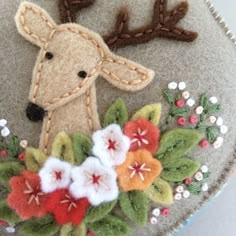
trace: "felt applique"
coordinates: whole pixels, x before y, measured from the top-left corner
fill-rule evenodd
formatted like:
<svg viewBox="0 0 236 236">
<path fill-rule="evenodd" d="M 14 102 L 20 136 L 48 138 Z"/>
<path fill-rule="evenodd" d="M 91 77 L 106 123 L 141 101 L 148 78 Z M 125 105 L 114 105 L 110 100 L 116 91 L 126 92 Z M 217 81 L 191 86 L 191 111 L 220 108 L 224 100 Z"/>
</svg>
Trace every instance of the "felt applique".
<svg viewBox="0 0 236 236">
<path fill-rule="evenodd" d="M 130 140 L 127 136 L 123 134 L 121 129 L 119 125 L 113 124 L 108 126 L 104 129 L 99 131 L 97 131 L 94 133 L 92 138 L 94 143 L 93 152 L 96 156 L 100 158 L 100 160 L 104 165 L 111 166 L 117 166 L 122 164 L 125 160 L 128 151 L 130 146 Z"/>
<path fill-rule="evenodd" d="M 107 233 L 120 236 L 127 235 L 131 229 L 128 224 L 114 214 L 118 209 L 134 223 L 144 225 L 149 221 L 152 224 L 158 224 L 157 216 L 168 217 L 171 213 L 171 205 L 178 201 L 190 198 L 192 194 L 197 196 L 206 193 L 209 187 L 207 183 L 210 174 L 207 165 L 201 165 L 197 158 L 191 158 L 191 150 L 198 147 L 198 144 L 202 142 L 205 132 L 197 127 L 197 122 L 191 123 L 189 127 L 184 126 L 173 128 L 160 132 L 153 119 L 149 119 L 150 114 L 156 114 L 152 118 L 161 116 L 161 105 L 146 105 L 129 118 L 128 111 L 124 101 L 119 98 L 108 108 L 109 122 L 104 123 L 104 128 L 93 133 L 92 138 L 79 132 L 72 135 L 61 132 L 55 137 L 51 151 L 55 156 L 48 156 L 38 149 L 27 147 L 25 151 L 20 148 L 21 140 L 14 138 L 18 147 L 14 146 L 16 160 L 1 164 L 0 181 L 4 187 L 8 201 L 8 206 L 6 200 L 0 204 L 0 219 L 12 223 L 18 223 L 24 219 L 28 219 L 20 228 L 27 235 L 32 235 L 31 227 L 37 223 L 46 231 L 48 222 L 53 222 L 50 236 L 61 229 L 61 235 L 71 232 L 79 232 L 83 236 L 88 232 L 92 232 L 96 235 Z M 185 93 L 186 84 L 176 84 L 175 89 L 171 87 L 164 94 L 169 104 L 175 107 L 176 114 L 180 114 L 178 109 L 185 108 L 182 102 L 176 102 L 182 99 L 186 100 L 190 98 L 190 94 Z M 132 140 L 136 138 L 137 132 L 141 133 L 145 132 L 141 138 L 146 140 L 140 145 L 136 145 L 132 151 Z M 150 201 L 157 206 L 149 217 Z M 180 93 L 188 96 L 182 97 L 172 94 L 177 88 Z M 188 108 L 188 115 L 197 110 L 198 103 L 195 107 Z M 16 195 L 22 196 L 23 205 L 18 203 Z M 18 153 L 26 155 L 22 162 L 18 158 Z M 108 148 L 119 148 L 119 152 L 112 151 Z M 223 125 L 222 118 L 218 120 L 218 125 Z M 212 105 L 212 99 L 208 99 L 210 108 Z M 200 114 L 194 113 L 199 121 Z M 117 124 L 110 124 L 112 120 Z M 15 184 L 16 180 L 22 184 Z M 119 120 L 115 117 L 120 114 Z M 106 113 L 104 120 L 108 117 Z"/>
<path fill-rule="evenodd" d="M 58 160 L 58 158 L 53 157 L 49 157 L 45 163 L 42 169 L 39 171 L 39 175 L 41 180 L 41 187 L 43 191 L 43 192 L 48 193 L 55 191 L 56 189 L 60 189 L 67 188 L 69 185 L 71 181 L 71 171 L 72 167 L 69 163 L 62 161 Z"/>
<path fill-rule="evenodd" d="M 85 161 L 80 167 L 75 167 L 72 171 L 71 176 L 73 181 L 70 187 L 70 192 L 77 198 L 87 197 L 92 205 L 96 206 L 100 204 L 105 202 L 109 202 L 115 200 L 118 196 L 118 187 L 116 181 L 117 174 L 113 169 L 102 165 L 99 160 L 93 157 L 88 157 Z"/>
<path fill-rule="evenodd" d="M 86 212 L 86 210 L 89 206 L 89 202 L 87 198 L 83 198 L 75 199 L 68 190 L 69 189 L 61 189 L 55 191 L 50 194 L 45 204 L 45 208 L 46 208 L 48 212 L 52 213 L 55 217 L 56 221 L 59 225 L 64 225 L 68 223 L 72 223 L 74 226 L 78 226 L 82 221 Z"/>
<path fill-rule="evenodd" d="M 157 176 L 161 173 L 162 169 L 161 163 L 159 161 L 152 157 L 151 153 L 145 150 L 139 150 L 135 152 L 129 152 L 126 159 L 125 163 L 124 163 L 116 168 L 116 169 L 118 176 L 119 185 L 122 191 L 140 190 L 144 190 L 148 188 L 153 182 Z"/>
<path fill-rule="evenodd" d="M 148 85 L 152 80 L 154 76 L 154 72 L 138 64 L 123 58 L 114 55 L 110 51 L 99 35 L 77 24 L 69 24 L 57 25 L 47 13 L 36 5 L 30 3 L 24 2 L 20 7 L 16 16 L 16 22 L 19 33 L 25 38 L 40 48 L 40 52 L 35 66 L 29 98 L 31 102 L 27 110 L 28 118 L 36 117 L 38 113 L 42 114 L 40 108 L 46 111 L 43 121 L 43 128 L 40 143 L 40 148 L 45 152 L 49 152 L 51 147 L 52 140 L 62 128 L 68 133 L 78 130 L 90 135 L 96 130 L 100 128 L 96 105 L 96 96 L 95 81 L 99 74 L 117 88 L 124 90 L 133 91 L 142 89 Z M 73 112 L 78 119 L 74 119 Z"/>
<path fill-rule="evenodd" d="M 11 192 L 8 196 L 7 200 L 10 207 L 15 210 L 18 215 L 23 219 L 25 220 L 34 217 L 41 217 L 45 215 L 46 215 L 47 211 L 44 205 L 44 204 L 46 200 L 47 196 L 41 189 L 40 183 L 40 179 L 38 175 L 30 172 L 24 171 L 26 172 L 23 172 L 22 176 L 15 176 L 10 180 L 9 184 L 11 188 Z"/>
<path fill-rule="evenodd" d="M 170 10 L 167 10 L 167 6 L 168 0 L 156 0 L 154 7 L 152 19 L 151 23 L 145 26 L 132 30 L 129 29 L 129 15 L 128 10 L 124 8 L 120 10 L 117 16 L 115 28 L 114 32 L 109 35 L 103 36 L 104 40 L 110 48 L 115 48 L 124 47 L 128 45 L 134 45 L 148 42 L 158 37 L 190 42 L 196 39 L 198 35 L 197 33 L 183 29 L 183 28 L 176 26 L 179 21 L 184 18 L 188 10 L 188 2 L 180 2 L 177 6 Z M 95 2 L 95 0 L 85 0 L 81 1 L 67 0 L 59 0 L 59 5 L 61 20 L 63 23 L 68 22 L 75 22 L 75 13 L 83 7 L 86 7 Z"/>
<path fill-rule="evenodd" d="M 59 0 L 59 2 L 60 18 L 62 23 L 73 22 L 75 22 L 76 18 L 75 14 L 76 14 L 77 11 L 83 8 L 85 8 L 89 6 L 95 2 L 95 0 Z"/>
<path fill-rule="evenodd" d="M 124 129 L 124 133 L 129 137 L 131 141 L 131 145 L 130 150 L 133 151 L 144 148 L 151 152 L 153 155 L 157 150 L 159 145 L 159 141 L 160 133 L 158 128 L 151 123 L 145 119 L 141 118 L 137 119 L 138 120 L 128 122 L 125 126 Z"/>
</svg>

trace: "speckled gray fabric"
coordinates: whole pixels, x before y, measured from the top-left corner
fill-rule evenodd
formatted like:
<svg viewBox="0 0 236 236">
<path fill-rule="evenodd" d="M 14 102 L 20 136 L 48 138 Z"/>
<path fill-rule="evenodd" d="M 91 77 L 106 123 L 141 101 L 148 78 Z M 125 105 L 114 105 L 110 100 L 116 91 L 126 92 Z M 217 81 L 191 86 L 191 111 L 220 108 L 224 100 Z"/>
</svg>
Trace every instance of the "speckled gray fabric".
<svg viewBox="0 0 236 236">
<path fill-rule="evenodd" d="M 198 149 L 192 154 L 193 157 L 208 165 L 212 174 L 210 178 L 210 195 L 204 194 L 200 197 L 191 197 L 186 200 L 175 203 L 170 209 L 172 214 L 167 218 L 160 218 L 157 226 L 149 225 L 143 228 L 137 228 L 132 235 L 143 236 L 166 235 L 180 225 L 185 219 L 202 205 L 212 195 L 217 191 L 225 181 L 233 165 L 236 130 L 235 122 L 236 102 L 236 82 L 235 78 L 236 70 L 236 51 L 232 43 L 226 36 L 220 25 L 216 22 L 203 0 L 189 0 L 190 8 L 188 15 L 181 21 L 181 25 L 199 33 L 198 39 L 192 43 L 188 43 L 156 39 L 149 43 L 137 46 L 131 46 L 117 51 L 118 54 L 142 64 L 156 71 L 155 81 L 143 91 L 131 94 L 114 88 L 103 79 L 99 77 L 97 84 L 98 110 L 101 116 L 112 101 L 121 96 L 126 101 L 131 113 L 145 104 L 156 102 L 163 102 L 161 91 L 171 81 L 186 81 L 189 90 L 193 96 L 197 97 L 204 92 L 218 97 L 222 105 L 222 115 L 226 124 L 230 127 L 229 132 L 226 136 L 224 146 L 219 150 L 208 149 L 207 151 Z M 17 32 L 14 21 L 14 16 L 21 0 L 0 0 L 0 92 L 0 117 L 7 119 L 12 132 L 29 141 L 31 145 L 37 146 L 42 124 L 32 123 L 25 118 L 25 109 L 35 60 L 39 50 L 21 37 Z M 82 10 L 78 19 L 78 23 L 102 34 L 110 32 L 115 23 L 115 14 L 121 6 L 127 5 L 131 14 L 131 27 L 143 26 L 150 21 L 154 0 L 115 0 L 111 1 L 103 0 L 98 0 L 91 8 Z M 57 0 L 31 0 L 47 10 L 59 24 Z M 170 0 L 170 5 L 174 5 L 177 0 Z M 167 111 L 165 106 L 163 112 L 163 118 Z"/>
</svg>

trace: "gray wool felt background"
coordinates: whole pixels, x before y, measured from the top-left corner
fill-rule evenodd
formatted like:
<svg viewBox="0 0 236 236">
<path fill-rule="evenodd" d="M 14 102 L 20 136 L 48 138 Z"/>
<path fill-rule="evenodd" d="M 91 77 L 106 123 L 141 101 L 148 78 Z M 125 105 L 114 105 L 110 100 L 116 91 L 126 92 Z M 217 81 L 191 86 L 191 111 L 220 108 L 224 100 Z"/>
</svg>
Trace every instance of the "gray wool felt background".
<svg viewBox="0 0 236 236">
<path fill-rule="evenodd" d="M 118 97 L 122 97 L 126 102 L 129 108 L 130 114 L 145 104 L 156 102 L 164 102 L 160 91 L 171 81 L 186 81 L 188 89 L 195 98 L 205 92 L 211 96 L 217 96 L 222 104 L 221 116 L 224 118 L 225 124 L 229 126 L 229 132 L 225 137 L 225 145 L 219 150 L 208 149 L 203 152 L 199 147 L 191 156 L 208 165 L 212 174 L 209 181 L 210 185 L 210 190 L 215 191 L 226 177 L 223 170 L 233 158 L 236 133 L 235 119 L 236 103 L 236 81 L 234 77 L 236 73 L 236 51 L 232 43 L 226 36 L 222 29 L 212 16 L 203 0 L 189 0 L 190 9 L 187 15 L 181 22 L 181 26 L 199 33 L 198 39 L 192 43 L 169 41 L 165 39 L 156 39 L 146 44 L 118 49 L 117 54 L 128 58 L 155 70 L 156 75 L 153 83 L 142 91 L 133 94 L 117 90 L 100 77 L 97 81 L 98 110 L 101 118 L 110 103 Z M 27 99 L 34 65 L 38 52 L 38 48 L 32 45 L 20 36 L 17 32 L 14 21 L 14 17 L 21 0 L 0 0 L 0 117 L 7 119 L 12 132 L 29 141 L 30 145 L 37 147 L 42 124 L 28 122 L 24 111 L 28 101 Z M 90 29 L 102 34 L 110 32 L 115 25 L 115 16 L 121 6 L 127 6 L 131 16 L 131 28 L 147 24 L 151 17 L 154 0 L 115 0 L 111 1 L 103 0 L 97 0 L 95 4 L 89 8 L 80 12 L 77 22 Z M 167 218 L 161 218 L 156 226 L 148 225 L 143 228 L 136 228 L 134 235 L 143 236 L 166 235 L 186 219 L 187 215 L 191 214 L 196 209 L 207 199 L 207 194 L 199 197 L 192 196 L 188 199 L 175 203 L 170 209 L 172 214 Z M 31 0 L 47 10 L 59 24 L 57 0 Z M 167 114 L 168 108 L 165 104 L 162 116 L 162 122 Z M 176 5 L 177 0 L 169 0 L 170 6 Z"/>
</svg>

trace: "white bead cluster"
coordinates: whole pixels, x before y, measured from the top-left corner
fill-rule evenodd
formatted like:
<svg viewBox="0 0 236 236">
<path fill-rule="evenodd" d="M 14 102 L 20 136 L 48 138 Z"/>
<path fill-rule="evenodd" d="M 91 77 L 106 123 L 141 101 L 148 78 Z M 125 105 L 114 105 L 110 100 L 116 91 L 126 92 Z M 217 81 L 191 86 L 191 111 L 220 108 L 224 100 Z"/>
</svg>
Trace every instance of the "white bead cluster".
<svg viewBox="0 0 236 236">
<path fill-rule="evenodd" d="M 182 185 L 178 185 L 175 189 L 174 199 L 177 200 L 181 200 L 183 198 L 189 198 L 190 194 L 190 193 L 187 189 L 186 191 Z"/>
<path fill-rule="evenodd" d="M 161 212 L 159 208 L 154 208 L 152 211 L 152 217 L 150 219 L 150 223 L 153 224 L 157 224 L 158 223 L 158 219 L 156 219 L 160 216 Z"/>
<path fill-rule="evenodd" d="M 203 180 L 203 174 L 208 173 L 208 171 L 209 171 L 207 166 L 206 165 L 202 165 L 200 169 L 201 170 L 197 172 L 194 176 L 195 179 L 200 182 L 201 181 Z M 201 187 L 202 191 L 204 192 L 208 191 L 208 187 L 209 188 L 207 183 L 203 183 Z"/>
<path fill-rule="evenodd" d="M 182 93 L 182 97 L 186 100 L 186 105 L 190 107 L 194 106 L 195 104 L 195 100 L 192 98 L 190 98 L 190 94 L 189 91 L 184 91 L 186 89 L 186 83 L 182 81 L 182 82 L 177 83 L 175 82 L 170 82 L 168 85 L 168 89 L 173 90 L 177 89 L 177 88 L 181 91 L 183 91 Z"/>
<path fill-rule="evenodd" d="M 1 135 L 3 137 L 7 137 L 10 133 L 10 131 L 6 125 L 7 125 L 7 120 L 3 119 L 0 119 L 0 123 Z"/>
</svg>

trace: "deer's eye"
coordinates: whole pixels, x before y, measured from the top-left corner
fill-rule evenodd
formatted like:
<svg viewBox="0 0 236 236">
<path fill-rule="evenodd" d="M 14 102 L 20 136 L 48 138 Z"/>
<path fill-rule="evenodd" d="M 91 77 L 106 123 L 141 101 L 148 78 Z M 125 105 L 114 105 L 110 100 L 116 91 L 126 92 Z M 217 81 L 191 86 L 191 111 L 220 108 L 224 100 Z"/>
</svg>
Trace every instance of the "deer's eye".
<svg viewBox="0 0 236 236">
<path fill-rule="evenodd" d="M 85 71 L 80 71 L 78 74 L 79 77 L 84 79 L 85 78 L 87 77 L 87 72 Z"/>
<path fill-rule="evenodd" d="M 54 56 L 53 53 L 49 52 L 46 52 L 45 57 L 48 61 L 49 60 L 53 59 Z"/>
</svg>

